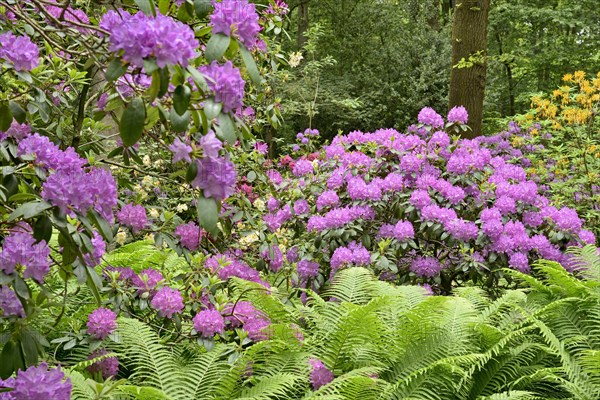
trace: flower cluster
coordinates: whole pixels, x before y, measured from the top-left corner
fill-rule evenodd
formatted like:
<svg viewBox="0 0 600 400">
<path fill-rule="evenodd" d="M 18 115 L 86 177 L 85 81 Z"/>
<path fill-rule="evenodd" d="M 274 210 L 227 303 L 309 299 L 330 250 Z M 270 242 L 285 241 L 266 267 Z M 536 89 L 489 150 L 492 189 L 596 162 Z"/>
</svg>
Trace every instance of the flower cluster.
<svg viewBox="0 0 600 400">
<path fill-rule="evenodd" d="M 309 362 L 312 368 L 310 375 L 311 382 L 314 390 L 318 390 L 320 387 L 329 383 L 334 380 L 334 375 L 332 371 L 327 368 L 322 361 L 314 358 L 310 358 Z"/>
<path fill-rule="evenodd" d="M 110 10 L 103 17 L 100 23 L 100 27 L 109 32 L 110 50 L 116 53 L 121 53 L 124 60 L 139 68 L 144 68 L 144 61 L 152 57 L 161 69 L 166 66 L 180 64 L 186 67 L 190 59 L 196 57 L 196 49 L 200 44 L 195 38 L 193 30 L 187 25 L 159 13 L 155 17 L 146 15 L 141 11 L 133 15 L 123 10 L 114 11 Z"/>
<path fill-rule="evenodd" d="M 154 295 L 151 302 L 151 306 L 158 311 L 161 316 L 167 318 L 172 318 L 173 314 L 177 313 L 181 313 L 184 307 L 182 294 L 178 290 L 167 287 L 163 287 Z"/>
<path fill-rule="evenodd" d="M 138 274 L 126 274 L 122 277 L 126 279 L 130 278 L 134 287 L 136 288 L 139 295 L 147 292 L 154 295 L 157 284 L 165 280 L 164 279 L 163 275 L 159 272 L 151 268 L 143 270 Z"/>
<path fill-rule="evenodd" d="M 25 313 L 22 304 L 18 298 L 15 292 L 8 286 L 0 285 L 0 318 L 7 318 L 12 316 L 21 318 L 25 318 Z"/>
<path fill-rule="evenodd" d="M 34 157 L 34 163 L 39 167 L 51 172 L 42 187 L 41 195 L 45 200 L 58 207 L 64 212 L 73 215 L 73 210 L 85 215 L 91 207 L 100 214 L 105 220 L 113 221 L 113 209 L 117 203 L 117 192 L 116 183 L 110 172 L 101 168 L 83 168 L 87 163 L 86 159 L 81 158 L 71 147 L 63 151 L 46 137 L 35 133 L 19 140 L 17 154 L 21 158 Z"/>
<path fill-rule="evenodd" d="M 41 363 L 38 367 L 33 366 L 24 371 L 20 369 L 17 373 L 16 378 L 9 378 L 4 381 L 0 380 L 1 386 L 13 389 L 12 391 L 0 394 L 1 398 L 7 400 L 35 400 L 40 399 L 69 400 L 71 396 L 72 385 L 69 377 L 65 380 L 65 376 L 60 367 L 49 369 L 47 363 Z"/>
<path fill-rule="evenodd" d="M 193 319 L 193 325 L 195 330 L 204 337 L 208 338 L 212 337 L 216 334 L 221 334 L 224 332 L 225 324 L 224 320 L 221 314 L 216 310 L 212 310 L 204 310 L 197 313 Z"/>
<path fill-rule="evenodd" d="M 122 224 L 132 228 L 134 233 L 138 232 L 146 227 L 148 223 L 145 209 L 142 205 L 125 204 L 117 214 L 117 220 Z"/>
<path fill-rule="evenodd" d="M 370 133 L 356 131 L 336 137 L 316 155 L 299 155 L 297 161 L 286 155 L 278 161 L 283 174 L 268 165 L 267 176 L 277 192 L 290 188 L 288 197 L 270 198 L 266 203 L 269 212 L 262 219 L 272 233 L 291 225 L 306 244 L 301 246 L 303 254 L 312 253 L 308 258 L 323 262 L 309 265 L 315 268 L 329 264 L 332 278 L 338 268 L 350 265 L 366 265 L 381 273 L 393 272 L 394 276 L 407 275 L 417 282 L 432 282 L 448 268 L 458 275 L 467 271 L 488 274 L 479 267 L 484 262 L 528 272 L 530 263 L 539 257 L 554 260 L 569 268 L 569 258 L 563 252 L 569 246 L 596 242 L 573 208 L 555 207 L 545 195 L 544 188 L 526 170 L 530 160 L 512 146 L 509 139 L 519 128 L 513 124 L 500 134 L 471 140 L 451 138 L 442 128 L 465 123 L 469 118 L 464 108 L 457 107 L 450 111 L 446 125 L 444 118 L 431 109 L 421 110 L 418 125 L 412 125 L 405 134 L 392 129 L 383 129 Z M 299 134 L 300 141 L 310 135 L 309 131 Z M 297 268 L 299 275 L 308 265 L 303 264 Z"/>
<path fill-rule="evenodd" d="M 88 315 L 87 330 L 88 334 L 92 336 L 93 338 L 103 340 L 109 335 L 115 331 L 117 327 L 116 319 L 116 315 L 113 311 L 103 307 L 100 307 Z"/>
<path fill-rule="evenodd" d="M 242 78 L 239 69 L 233 66 L 232 62 L 228 61 L 222 65 L 214 61 L 210 64 L 199 67 L 199 71 L 207 78 L 207 84 L 209 89 L 214 95 L 216 101 L 222 103 L 223 107 L 223 112 L 227 113 L 238 110 L 243 106 L 244 90 L 245 82 Z"/>
<path fill-rule="evenodd" d="M 103 379 L 107 379 L 110 377 L 114 377 L 118 372 L 119 363 L 117 357 L 107 357 L 95 362 L 86 369 L 92 373 L 99 373 Z M 109 354 L 104 347 L 103 349 L 97 350 L 91 353 L 88 357 L 89 360 L 94 359 Z"/>
<path fill-rule="evenodd" d="M 261 312 L 254 307 L 252 303 L 245 301 L 240 301 L 233 305 L 227 306 L 224 311 L 226 316 L 225 319 L 232 328 L 240 327 L 247 333 L 249 338 L 255 342 L 267 339 L 269 335 L 267 329 L 271 323 L 269 319 Z"/>
<path fill-rule="evenodd" d="M 220 2 L 213 1 L 214 10 L 210 17 L 211 24 L 213 27 L 213 34 L 220 33 L 229 36 L 235 36 L 240 42 L 249 48 L 255 46 L 261 29 L 259 22 L 259 17 L 256 11 L 255 5 L 250 3 L 246 0 L 223 0 Z"/>
<path fill-rule="evenodd" d="M 261 279 L 259 272 L 249 266 L 244 262 L 232 256 L 222 255 L 217 254 L 208 258 L 205 263 L 206 268 L 223 280 L 226 280 L 232 277 L 236 277 L 253 282 L 260 283 L 268 287 L 268 284 Z"/>
<path fill-rule="evenodd" d="M 11 31 L 0 35 L 0 58 L 9 62 L 18 71 L 29 71 L 38 66 L 39 51 L 37 46 L 30 40 L 28 36 L 15 36 Z"/>
<path fill-rule="evenodd" d="M 225 157 L 205 157 L 196 161 L 197 165 L 197 174 L 191 184 L 194 187 L 202 189 L 205 197 L 210 197 L 218 200 L 222 200 L 228 197 L 234 193 L 237 175 L 235 165 Z"/>
<path fill-rule="evenodd" d="M 11 229 L 10 234 L 5 238 L 0 255 L 0 270 L 7 274 L 13 274 L 19 265 L 25 267 L 23 274 L 23 278 L 32 278 L 38 282 L 43 283 L 45 275 L 49 272 L 50 266 L 50 249 L 47 243 L 43 240 L 38 242 L 33 236 L 33 231 L 30 225 L 25 223 L 22 223 Z"/>
<path fill-rule="evenodd" d="M 189 250 L 194 251 L 198 249 L 201 238 L 202 240 L 203 233 L 200 227 L 199 227 L 193 222 L 188 222 L 190 223 L 178 225 L 173 233 L 180 238 L 181 245 Z"/>
</svg>

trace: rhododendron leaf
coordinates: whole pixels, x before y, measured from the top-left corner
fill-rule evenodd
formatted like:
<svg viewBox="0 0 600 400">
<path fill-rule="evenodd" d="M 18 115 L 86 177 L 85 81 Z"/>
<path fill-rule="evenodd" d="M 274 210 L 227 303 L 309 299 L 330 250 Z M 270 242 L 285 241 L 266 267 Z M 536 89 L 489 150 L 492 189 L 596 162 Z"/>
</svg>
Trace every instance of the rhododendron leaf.
<svg viewBox="0 0 600 400">
<path fill-rule="evenodd" d="M 231 146 L 236 142 L 237 138 L 234 124 L 230 116 L 226 114 L 222 113 L 218 117 L 219 125 L 215 129 L 217 134 L 222 140 L 226 140 Z"/>
<path fill-rule="evenodd" d="M 130 103 L 123 113 L 120 122 L 120 136 L 124 146 L 131 146 L 138 142 L 142 135 L 144 129 L 144 125 L 146 114 L 144 102 L 140 97 L 135 97 Z"/>
<path fill-rule="evenodd" d="M 196 16 L 201 19 L 205 18 L 209 13 L 210 12 L 212 7 L 211 2 L 210 0 L 194 0 L 194 5 Z"/>
<path fill-rule="evenodd" d="M 0 355 L 0 379 L 6 379 L 12 375 L 14 371 L 21 370 L 25 370 L 25 363 L 22 357 L 20 346 L 13 341 L 9 340 L 4 346 Z"/>
<path fill-rule="evenodd" d="M 100 291 L 102 288 L 102 281 L 100 277 L 94 268 L 90 268 L 84 267 L 86 272 L 87 277 L 86 281 L 88 286 L 91 290 L 95 298 L 98 305 L 102 304 L 101 296 L 100 295 Z"/>
<path fill-rule="evenodd" d="M 200 223 L 203 228 L 214 236 L 218 234 L 217 224 L 218 218 L 218 205 L 216 199 L 202 197 L 198 199 L 197 204 L 197 210 Z"/>
<path fill-rule="evenodd" d="M 191 96 L 191 92 L 190 88 L 186 85 L 178 85 L 174 92 L 173 101 L 174 109 L 179 115 L 183 115 L 187 111 L 190 101 Z"/>
<path fill-rule="evenodd" d="M 214 99 L 210 98 L 212 99 L 207 99 L 204 103 L 204 112 L 208 120 L 212 120 L 216 118 L 218 116 L 222 109 L 222 103 L 215 102 Z"/>
<path fill-rule="evenodd" d="M 143 64 L 144 66 L 144 70 L 145 74 L 150 75 L 152 74 L 160 68 L 154 59 L 144 59 Z"/>
<path fill-rule="evenodd" d="M 115 58 L 109 65 L 105 74 L 105 78 L 110 82 L 115 81 L 124 74 L 127 70 L 127 64 L 123 64 L 119 58 Z"/>
<path fill-rule="evenodd" d="M 262 78 L 260 74 L 253 56 L 249 51 L 244 45 L 240 44 L 239 49 L 241 55 L 245 65 L 248 73 L 250 77 L 255 84 L 260 86 L 262 83 Z"/>
<path fill-rule="evenodd" d="M 110 224 L 95 211 L 91 209 L 88 213 L 88 217 L 90 220 L 96 227 L 103 238 L 108 242 L 112 242 L 113 238 L 113 233 Z"/>
<path fill-rule="evenodd" d="M 171 2 L 170 0 L 159 0 L 158 5 L 158 6 L 160 13 L 165 15 L 168 13 Z"/>
<path fill-rule="evenodd" d="M 250 171 L 247 175 L 247 180 L 250 184 L 251 183 L 255 180 L 257 176 L 255 172 L 254 171 Z"/>
<path fill-rule="evenodd" d="M 152 74 L 152 82 L 150 86 L 146 91 L 146 96 L 148 101 L 151 102 L 156 98 L 160 89 L 160 74 L 158 70 L 155 70 Z"/>
<path fill-rule="evenodd" d="M 10 127 L 13 119 L 12 112 L 7 102 L 4 102 L 0 103 L 0 131 L 7 131 Z"/>
<path fill-rule="evenodd" d="M 205 56 L 209 62 L 210 61 L 216 60 L 222 57 L 225 53 L 230 44 L 230 37 L 219 33 L 213 35 L 207 44 L 206 49 Z"/>
<path fill-rule="evenodd" d="M 49 242 L 52 235 L 52 229 L 53 231 L 52 223 L 49 217 L 45 215 L 41 215 L 35 223 L 33 227 L 33 234 L 34 238 L 38 241 L 44 240 L 47 244 Z"/>
<path fill-rule="evenodd" d="M 20 343 L 24 358 L 27 366 L 36 365 L 38 361 L 38 347 L 35 339 L 31 332 L 27 330 L 23 330 L 21 333 Z"/>
<path fill-rule="evenodd" d="M 10 102 L 9 100 L 9 106 L 12 113 L 13 117 L 17 122 L 22 123 L 20 124 L 25 123 L 26 119 L 26 112 L 19 103 L 16 102 L 11 100 Z"/>
<path fill-rule="evenodd" d="M 36 202 L 31 202 L 23 204 L 11 213 L 8 219 L 9 222 L 14 220 L 20 217 L 27 219 L 31 218 L 52 207 L 51 204 L 44 201 L 38 201 Z"/>
<path fill-rule="evenodd" d="M 148 15 L 156 16 L 155 6 L 153 0 L 134 0 L 136 4 L 137 4 L 141 11 Z"/>
<path fill-rule="evenodd" d="M 204 77 L 197 68 L 195 68 L 192 66 L 188 66 L 187 70 L 190 74 L 193 80 L 196 84 L 199 90 L 203 91 L 201 92 L 205 92 L 208 90 L 208 86 Z"/>
<path fill-rule="evenodd" d="M 159 71 L 160 77 L 160 89 L 158 93 L 158 97 L 161 98 L 167 93 L 169 86 L 170 77 L 170 73 L 168 68 L 163 68 Z"/>
<path fill-rule="evenodd" d="M 198 172 L 198 166 L 196 162 L 194 162 L 189 164 L 186 173 L 186 180 L 189 182 L 193 181 L 196 177 Z"/>
<path fill-rule="evenodd" d="M 174 108 L 172 108 L 170 114 L 171 130 L 178 132 L 185 132 L 189 125 L 191 116 L 188 110 L 184 113 L 180 115 L 176 112 Z"/>
</svg>

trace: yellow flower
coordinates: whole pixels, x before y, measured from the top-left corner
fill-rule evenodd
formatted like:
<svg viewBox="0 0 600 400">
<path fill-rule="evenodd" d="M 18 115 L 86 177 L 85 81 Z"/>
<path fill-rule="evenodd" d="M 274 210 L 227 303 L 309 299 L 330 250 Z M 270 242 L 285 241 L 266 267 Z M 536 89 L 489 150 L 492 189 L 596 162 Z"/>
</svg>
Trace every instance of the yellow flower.
<svg viewBox="0 0 600 400">
<path fill-rule="evenodd" d="M 576 81 L 580 81 L 584 79 L 585 79 L 585 72 L 583 71 L 577 71 L 574 73 L 574 77 Z"/>
<path fill-rule="evenodd" d="M 563 76 L 563 81 L 566 82 L 571 82 L 573 79 L 573 75 L 569 73 Z"/>
</svg>

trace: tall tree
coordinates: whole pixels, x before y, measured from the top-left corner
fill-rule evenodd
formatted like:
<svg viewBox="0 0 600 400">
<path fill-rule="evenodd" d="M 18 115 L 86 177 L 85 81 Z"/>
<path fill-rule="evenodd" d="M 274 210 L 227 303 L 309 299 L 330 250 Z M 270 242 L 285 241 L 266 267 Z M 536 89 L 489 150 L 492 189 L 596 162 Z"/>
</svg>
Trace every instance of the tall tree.
<svg viewBox="0 0 600 400">
<path fill-rule="evenodd" d="M 487 62 L 486 60 L 488 23 L 491 0 L 456 0 L 452 30 L 452 67 L 450 80 L 449 101 L 449 108 L 459 105 L 465 106 L 469 113 L 469 125 L 472 130 L 464 135 L 471 137 L 482 134 L 483 105 L 485 89 Z"/>
<path fill-rule="evenodd" d="M 307 40 L 306 31 L 308 30 L 309 22 L 309 0 L 299 0 L 298 7 L 298 20 L 297 41 L 297 45 L 300 50 L 305 45 Z"/>
</svg>

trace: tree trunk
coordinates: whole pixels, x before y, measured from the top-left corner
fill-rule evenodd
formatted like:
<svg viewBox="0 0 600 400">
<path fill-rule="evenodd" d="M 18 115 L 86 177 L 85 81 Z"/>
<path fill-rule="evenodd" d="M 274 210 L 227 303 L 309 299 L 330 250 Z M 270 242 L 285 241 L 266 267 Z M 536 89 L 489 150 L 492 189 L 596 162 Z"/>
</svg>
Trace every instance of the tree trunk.
<svg viewBox="0 0 600 400">
<path fill-rule="evenodd" d="M 508 87 L 509 107 L 508 115 L 511 116 L 515 115 L 515 92 L 514 90 L 515 86 L 511 64 L 511 60 L 502 60 L 502 62 L 505 67 L 506 74 Z M 496 33 L 496 38 L 498 46 L 499 51 L 499 55 L 501 59 L 504 54 L 501 37 L 499 33 Z"/>
<path fill-rule="evenodd" d="M 298 49 L 302 49 L 306 43 L 307 39 L 306 32 L 308 29 L 309 22 L 308 5 L 310 0 L 300 0 L 298 6 L 298 22 L 297 43 Z"/>
<path fill-rule="evenodd" d="M 469 114 L 469 125 L 472 129 L 464 134 L 465 137 L 474 137 L 482 134 L 483 105 L 487 64 L 486 60 L 488 20 L 490 7 L 490 0 L 457 0 L 455 5 L 452 32 L 452 68 L 450 81 L 449 108 L 460 105 L 465 106 Z M 466 61 L 468 65 L 464 65 L 460 68 L 456 67 L 461 61 Z"/>
</svg>

